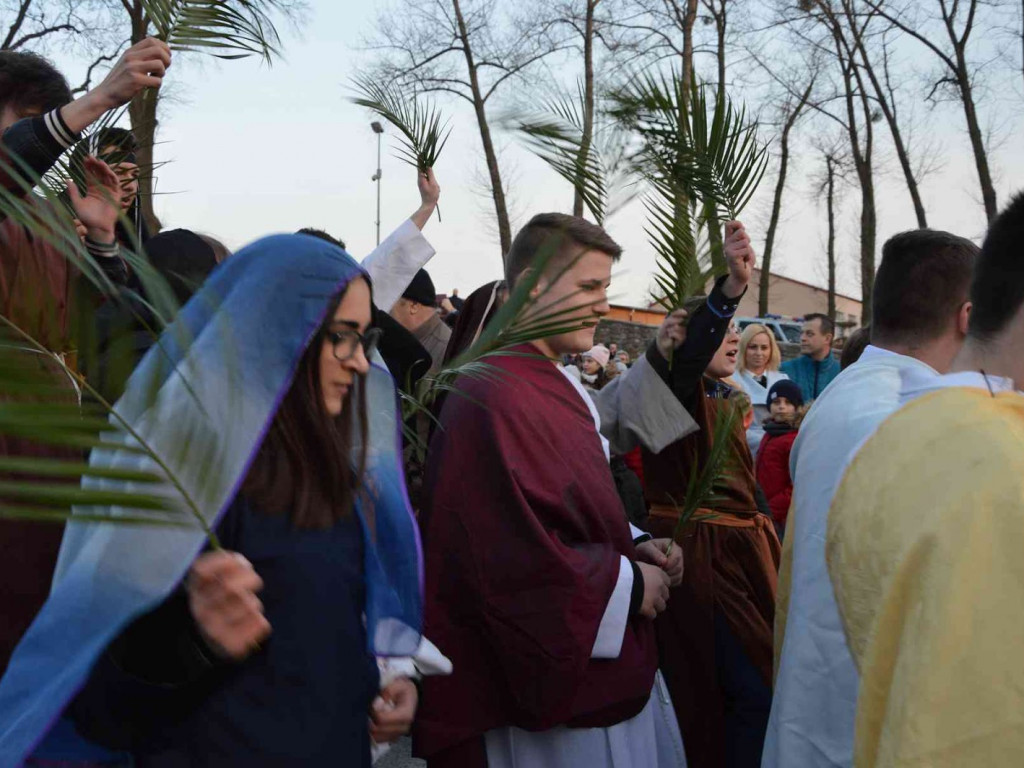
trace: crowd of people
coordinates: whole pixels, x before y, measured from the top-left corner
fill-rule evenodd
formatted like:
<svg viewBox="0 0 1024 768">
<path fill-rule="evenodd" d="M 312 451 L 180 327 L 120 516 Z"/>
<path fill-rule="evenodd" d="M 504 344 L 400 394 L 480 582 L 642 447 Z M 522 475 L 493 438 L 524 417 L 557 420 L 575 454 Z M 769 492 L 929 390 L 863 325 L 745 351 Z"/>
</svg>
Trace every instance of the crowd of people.
<svg viewBox="0 0 1024 768">
<path fill-rule="evenodd" d="M 76 99 L 51 64 L 32 54 L 0 51 L 0 185 L 28 205 L 68 205 L 68 233 L 42 232 L 10 213 L 0 223 L 0 299 L 4 315 L 117 404 L 120 424 L 90 456 L 85 488 L 103 488 L 104 470 L 135 468 L 161 477 L 171 506 L 194 508 L 210 529 L 99 522 L 90 506 L 65 525 L 1 521 L 0 766 L 366 766 L 406 732 L 430 768 L 599 768 L 1015 765 L 1024 758 L 1024 669 L 1011 649 L 1024 630 L 1015 608 L 1024 586 L 1019 553 L 1024 517 L 1024 404 L 1014 382 L 1024 381 L 1023 195 L 992 222 L 982 247 L 951 233 L 917 228 L 888 239 L 875 280 L 871 322 L 835 356 L 829 317 L 806 316 L 799 357 L 786 363 L 769 328 L 732 322 L 756 263 L 750 235 L 738 220 L 724 224 L 725 275 L 666 317 L 646 350 L 594 344 L 620 247 L 601 226 L 561 213 L 536 214 L 515 236 L 500 276 L 467 296 L 439 296 L 425 267 L 435 252 L 422 232 L 441 194 L 432 170 L 417 173 L 421 207 L 361 263 L 330 233 L 312 229 L 260 238 L 232 255 L 213 238 L 184 229 L 150 234 L 139 216 L 137 149 L 130 132 L 109 129 L 80 138 L 104 113 L 159 85 L 172 59 L 167 45 L 152 38 L 132 46 L 97 87 Z M 525 291 L 525 322 L 537 335 L 487 358 L 487 375 L 462 375 L 429 414 L 413 414 L 406 425 L 429 446 L 422 461 L 400 443 L 396 385 L 407 393 L 467 351 Z M 68 151 L 81 170 L 56 203 L 25 192 Z M 80 451 L 0 434 L 0 457 L 84 458 Z M 145 269 L 162 274 L 181 307 L 161 336 Z M 78 265 L 61 245 L 64 235 L 83 241 L 90 265 Z M 719 463 L 689 518 L 680 515 L 708 468 Z M 85 286 L 88 268 L 105 277 L 110 291 Z M 27 352 L 5 341 L 8 360 Z"/>
</svg>

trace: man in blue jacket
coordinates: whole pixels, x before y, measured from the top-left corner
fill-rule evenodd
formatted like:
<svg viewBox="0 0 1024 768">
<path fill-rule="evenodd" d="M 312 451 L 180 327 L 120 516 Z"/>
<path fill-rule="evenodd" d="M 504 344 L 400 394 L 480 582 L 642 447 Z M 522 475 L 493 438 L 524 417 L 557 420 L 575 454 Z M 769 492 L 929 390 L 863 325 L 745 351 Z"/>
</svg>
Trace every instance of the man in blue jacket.
<svg viewBox="0 0 1024 768">
<path fill-rule="evenodd" d="M 825 388 L 840 373 L 840 363 L 832 355 L 832 345 L 834 333 L 834 324 L 825 314 L 813 313 L 805 316 L 801 337 L 801 356 L 782 364 L 779 369 L 800 386 L 805 401 L 816 399 Z"/>
</svg>

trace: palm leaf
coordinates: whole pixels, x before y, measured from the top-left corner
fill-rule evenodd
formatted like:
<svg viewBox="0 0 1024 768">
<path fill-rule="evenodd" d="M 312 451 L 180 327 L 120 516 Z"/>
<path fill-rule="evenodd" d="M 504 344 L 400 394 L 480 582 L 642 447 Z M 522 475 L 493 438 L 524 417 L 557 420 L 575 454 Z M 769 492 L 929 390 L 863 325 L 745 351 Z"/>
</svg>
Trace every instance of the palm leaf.
<svg viewBox="0 0 1024 768">
<path fill-rule="evenodd" d="M 631 158 L 638 174 L 648 183 L 648 193 L 645 202 L 649 218 L 645 230 L 656 255 L 656 299 L 669 311 L 679 307 L 687 296 L 704 292 L 707 278 L 726 272 L 719 222 L 722 216 L 735 219 L 752 197 L 765 172 L 768 159 L 767 147 L 758 142 L 755 122 L 748 121 L 744 107 L 736 108 L 722 91 L 711 109 L 707 84 L 686 85 L 676 69 L 667 74 L 641 73 L 611 94 L 616 119 L 637 137 L 638 146 Z M 702 233 L 708 240 L 707 250 L 701 247 Z"/>
<path fill-rule="evenodd" d="M 729 470 L 733 433 L 738 419 L 739 411 L 732 403 L 725 401 L 717 410 L 711 437 L 711 447 L 706 461 L 699 469 L 696 463 L 692 464 L 687 490 L 681 505 L 672 500 L 679 516 L 676 522 L 672 537 L 666 550 L 666 555 L 670 553 L 674 543 L 686 524 L 693 520 L 698 510 L 708 506 L 717 488 L 727 476 Z"/>
<path fill-rule="evenodd" d="M 168 43 L 172 49 L 186 51 L 200 51 L 221 59 L 231 60 L 257 55 L 269 64 L 279 52 L 280 39 L 266 8 L 274 3 L 254 0 L 139 0 L 156 33 L 155 37 Z"/>
<path fill-rule="evenodd" d="M 451 132 L 446 119 L 443 123 L 441 114 L 432 103 L 422 104 L 417 98 L 407 99 L 392 85 L 379 83 L 368 77 L 355 77 L 354 86 L 359 95 L 352 98 L 353 103 L 367 108 L 394 126 L 399 132 L 402 145 L 397 154 L 399 158 L 421 171 L 433 168 Z"/>
<path fill-rule="evenodd" d="M 625 161 L 625 135 L 619 130 L 614 122 L 602 121 L 596 115 L 589 140 L 584 133 L 585 96 L 582 84 L 578 84 L 576 97 L 560 97 L 546 101 L 536 115 L 503 119 L 504 124 L 522 136 L 527 147 L 574 187 L 595 221 L 601 225 L 612 212 L 609 199 L 612 189 L 624 186 L 629 177 L 629 170 Z M 619 200 L 614 207 L 619 208 L 626 200 Z"/>
<path fill-rule="evenodd" d="M 14 456 L 0 456 L 0 516 L 58 522 L 70 519 L 72 506 L 86 509 L 72 514 L 75 520 L 102 520 L 110 523 L 200 525 L 215 548 L 220 544 L 192 499 L 164 461 L 119 413 L 80 375 L 9 318 L 0 313 L 0 396 L 0 434 L 65 448 L 66 458 Z M 164 474 L 112 467 L 94 468 L 83 463 L 86 448 L 105 448 L 146 454 Z M 85 409 L 68 400 L 68 390 L 54 385 L 54 368 L 75 383 L 77 389 L 88 393 L 96 405 Z M 190 511 L 193 520 L 170 521 L 165 514 L 148 517 L 145 512 L 173 512 L 177 509 L 166 493 L 166 484 L 173 486 Z M 89 476 L 105 480 L 102 488 L 70 483 L 54 483 L 53 479 L 80 480 Z M 97 506 L 118 510 L 106 515 L 87 511 Z M 119 510 L 135 510 L 129 515 Z"/>
</svg>

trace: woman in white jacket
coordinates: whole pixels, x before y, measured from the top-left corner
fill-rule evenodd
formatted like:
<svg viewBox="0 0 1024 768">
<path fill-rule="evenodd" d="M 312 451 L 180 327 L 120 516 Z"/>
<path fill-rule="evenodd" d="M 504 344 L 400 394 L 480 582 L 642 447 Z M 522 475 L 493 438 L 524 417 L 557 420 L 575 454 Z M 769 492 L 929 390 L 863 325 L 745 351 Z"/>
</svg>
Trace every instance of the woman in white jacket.
<svg viewBox="0 0 1024 768">
<path fill-rule="evenodd" d="M 763 422 L 769 415 L 767 404 L 767 394 L 772 385 L 779 380 L 788 379 L 787 375 L 780 372 L 781 354 L 779 347 L 771 331 L 762 324 L 750 324 L 744 330 L 741 337 L 738 356 L 739 362 L 735 378 L 750 397 L 754 412 L 754 418 L 747 430 L 747 440 L 752 456 L 756 458 L 759 447 L 764 435 Z"/>
</svg>

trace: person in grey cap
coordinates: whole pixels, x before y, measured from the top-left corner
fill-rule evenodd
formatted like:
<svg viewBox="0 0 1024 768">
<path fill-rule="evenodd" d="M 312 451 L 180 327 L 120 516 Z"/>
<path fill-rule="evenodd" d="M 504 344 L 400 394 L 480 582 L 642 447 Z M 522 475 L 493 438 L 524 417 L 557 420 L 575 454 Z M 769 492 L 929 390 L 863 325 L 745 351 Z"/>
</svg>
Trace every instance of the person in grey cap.
<svg viewBox="0 0 1024 768">
<path fill-rule="evenodd" d="M 400 324 L 414 335 L 431 356 L 432 364 L 428 375 L 437 371 L 441 366 L 451 334 L 451 329 L 444 323 L 437 310 L 436 291 L 429 274 L 421 268 L 410 283 L 399 300 L 391 308 L 390 315 Z"/>
</svg>

